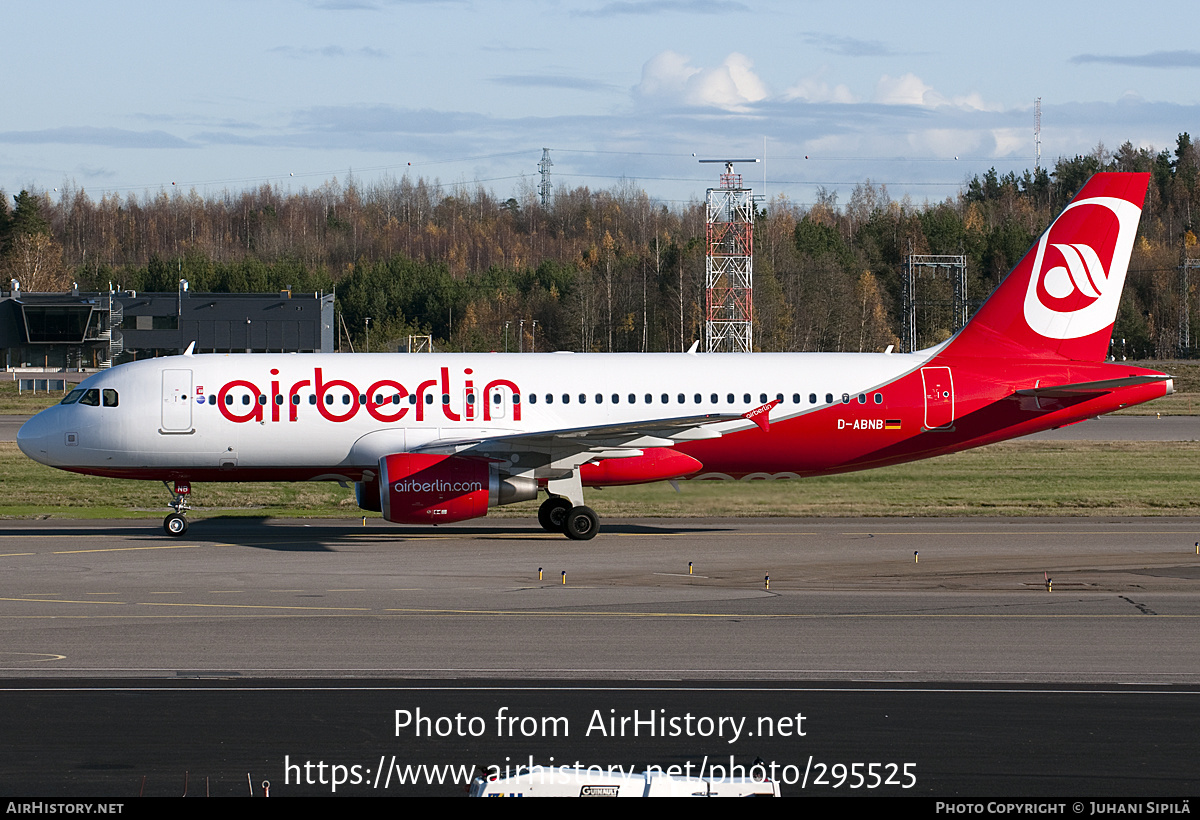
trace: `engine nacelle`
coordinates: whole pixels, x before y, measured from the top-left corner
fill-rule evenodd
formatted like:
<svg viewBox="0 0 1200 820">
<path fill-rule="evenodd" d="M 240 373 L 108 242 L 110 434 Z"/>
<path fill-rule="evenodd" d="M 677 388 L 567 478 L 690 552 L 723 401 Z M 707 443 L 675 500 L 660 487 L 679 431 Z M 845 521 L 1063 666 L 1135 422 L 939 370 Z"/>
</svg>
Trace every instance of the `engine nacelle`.
<svg viewBox="0 0 1200 820">
<path fill-rule="evenodd" d="M 446 455 L 400 453 L 383 457 L 379 463 L 379 487 L 381 511 L 385 519 L 393 522 L 415 524 L 441 524 L 485 516 L 490 507 L 537 498 L 537 481 L 526 477 L 501 476 L 497 463 L 474 458 Z"/>
<path fill-rule="evenodd" d="M 355 496 L 358 507 L 363 510 L 373 512 L 382 512 L 382 502 L 378 477 L 374 477 L 368 481 L 360 481 L 355 483 Z"/>
<path fill-rule="evenodd" d="M 624 458 L 609 458 L 594 464 L 583 464 L 580 470 L 581 483 L 585 486 L 594 487 L 628 485 L 646 483 L 684 477 L 695 473 L 703 468 L 702 462 L 688 455 L 670 448 L 650 448 L 644 450 L 641 455 Z"/>
</svg>

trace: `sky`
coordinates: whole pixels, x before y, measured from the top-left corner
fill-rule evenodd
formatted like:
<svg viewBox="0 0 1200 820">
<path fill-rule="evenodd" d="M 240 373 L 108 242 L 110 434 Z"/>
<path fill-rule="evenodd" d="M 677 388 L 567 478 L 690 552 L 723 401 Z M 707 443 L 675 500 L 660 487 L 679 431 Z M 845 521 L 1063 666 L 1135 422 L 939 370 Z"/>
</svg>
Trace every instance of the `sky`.
<svg viewBox="0 0 1200 820">
<path fill-rule="evenodd" d="M 1034 102 L 1041 97 L 1042 164 L 1130 141 L 1137 147 L 1173 148 L 1179 132 L 1200 130 L 1200 51 L 1193 33 L 1193 3 L 1165 0 L 1144 8 L 1109 2 L 824 2 L 764 0 L 255 0 L 191 2 L 0 0 L 0 36 L 6 65 L 0 100 L 0 190 L 83 188 L 91 197 L 196 190 L 207 197 L 269 183 L 291 192 L 352 176 L 362 184 L 409 175 L 451 186 L 480 184 L 506 199 L 535 189 L 543 148 L 550 148 L 554 186 L 609 188 L 629 181 L 663 202 L 688 202 L 717 184 L 718 166 L 698 164 L 697 159 L 759 158 L 735 167 L 756 194 L 811 204 L 822 186 L 846 202 L 854 186 L 868 180 L 919 203 L 954 196 L 972 175 L 1034 168 Z"/>
</svg>

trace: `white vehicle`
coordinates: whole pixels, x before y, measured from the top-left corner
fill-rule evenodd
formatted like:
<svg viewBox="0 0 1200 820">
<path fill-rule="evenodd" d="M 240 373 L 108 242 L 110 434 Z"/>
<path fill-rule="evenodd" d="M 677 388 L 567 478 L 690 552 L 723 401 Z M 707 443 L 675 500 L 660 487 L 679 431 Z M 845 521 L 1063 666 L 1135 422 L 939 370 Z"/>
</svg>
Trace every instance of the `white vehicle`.
<svg viewBox="0 0 1200 820">
<path fill-rule="evenodd" d="M 186 355 L 128 363 L 90 377 L 62 401 L 25 423 L 17 444 L 32 460 L 79 473 L 175 483 L 165 531 L 182 536 L 193 481 L 332 480 L 355 484 L 359 506 L 402 524 L 441 524 L 484 516 L 491 507 L 548 495 L 537 515 L 544 529 L 587 540 L 600 528 L 597 516 L 584 502 L 583 488 L 691 478 L 750 479 L 795 478 L 873 468 L 954 452 L 1072 423 L 1172 393 L 1169 376 L 1105 359 L 1150 175 L 1100 174 L 1093 177 L 963 329 L 946 343 L 917 353 L 671 354 L 284 354 Z"/>
<path fill-rule="evenodd" d="M 780 797 L 778 782 L 743 777 L 723 778 L 689 777 L 650 771 L 638 774 L 584 769 L 568 767 L 535 767 L 509 776 L 492 778 L 477 776 L 472 780 L 470 797 Z"/>
</svg>

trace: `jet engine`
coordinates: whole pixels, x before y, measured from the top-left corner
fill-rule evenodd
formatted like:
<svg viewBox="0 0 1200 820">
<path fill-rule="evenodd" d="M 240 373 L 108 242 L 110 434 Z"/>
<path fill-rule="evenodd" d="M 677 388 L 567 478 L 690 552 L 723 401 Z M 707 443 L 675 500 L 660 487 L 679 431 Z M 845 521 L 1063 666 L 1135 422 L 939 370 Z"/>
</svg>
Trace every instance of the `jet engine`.
<svg viewBox="0 0 1200 820">
<path fill-rule="evenodd" d="M 379 462 L 379 501 L 383 517 L 388 521 L 411 524 L 441 524 L 485 516 L 490 507 L 536 499 L 538 491 L 537 481 L 529 477 L 502 475 L 497 463 L 475 458 L 447 455 L 401 453 L 385 456 Z"/>
</svg>

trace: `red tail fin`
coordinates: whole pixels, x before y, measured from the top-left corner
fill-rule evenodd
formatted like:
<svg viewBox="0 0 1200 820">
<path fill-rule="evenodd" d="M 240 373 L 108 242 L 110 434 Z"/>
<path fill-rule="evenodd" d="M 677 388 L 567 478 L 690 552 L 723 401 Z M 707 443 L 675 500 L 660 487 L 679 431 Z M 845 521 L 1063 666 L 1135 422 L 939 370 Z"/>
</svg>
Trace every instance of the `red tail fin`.
<svg viewBox="0 0 1200 820">
<path fill-rule="evenodd" d="M 957 336 L 952 339 L 946 351 L 961 355 L 1056 357 L 1098 362 L 1106 357 L 1150 174 L 1103 173 L 1094 175 Z"/>
</svg>

